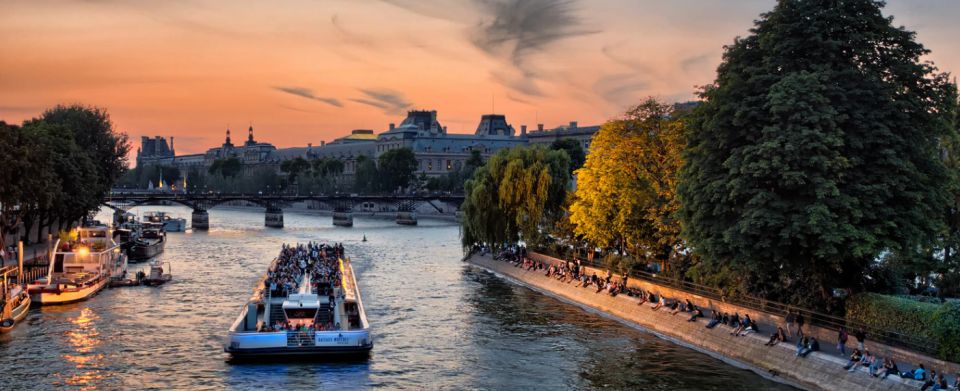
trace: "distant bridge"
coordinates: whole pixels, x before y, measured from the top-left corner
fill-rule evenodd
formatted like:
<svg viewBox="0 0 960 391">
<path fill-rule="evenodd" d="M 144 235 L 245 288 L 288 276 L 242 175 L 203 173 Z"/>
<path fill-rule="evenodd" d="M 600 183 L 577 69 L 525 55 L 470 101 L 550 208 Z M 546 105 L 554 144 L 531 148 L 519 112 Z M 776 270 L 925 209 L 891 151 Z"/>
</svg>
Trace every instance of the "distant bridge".
<svg viewBox="0 0 960 391">
<path fill-rule="evenodd" d="M 269 194 L 203 193 L 176 193 L 149 191 L 112 191 L 102 205 L 112 209 L 118 214 L 137 206 L 176 203 L 193 209 L 192 222 L 193 230 L 205 230 L 209 228 L 208 210 L 222 204 L 239 203 L 248 203 L 257 205 L 266 209 L 265 226 L 283 228 L 283 208 L 297 202 L 315 202 L 321 210 L 331 210 L 334 214 L 334 225 L 352 226 L 354 212 L 360 207 L 360 211 L 378 211 L 368 208 L 372 205 L 381 206 L 389 205 L 389 211 L 397 211 L 397 222 L 401 224 L 416 224 L 416 217 L 414 213 L 420 205 L 429 205 L 441 213 L 452 212 L 437 204 L 454 205 L 457 211 L 464 200 L 464 195 L 438 194 L 387 195 L 367 195 L 345 194 L 321 195 L 275 195 Z"/>
</svg>

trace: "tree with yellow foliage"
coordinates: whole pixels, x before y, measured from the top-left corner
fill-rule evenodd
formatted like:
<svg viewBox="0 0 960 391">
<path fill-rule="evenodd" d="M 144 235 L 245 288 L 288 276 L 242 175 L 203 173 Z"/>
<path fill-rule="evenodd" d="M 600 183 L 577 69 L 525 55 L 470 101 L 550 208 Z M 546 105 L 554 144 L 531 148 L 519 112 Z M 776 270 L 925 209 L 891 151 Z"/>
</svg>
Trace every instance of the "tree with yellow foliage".
<svg viewBox="0 0 960 391">
<path fill-rule="evenodd" d="M 681 244 L 679 223 L 674 213 L 680 208 L 676 193 L 678 173 L 682 165 L 681 152 L 685 146 L 682 112 L 649 97 L 645 102 L 627 111 L 624 117 L 604 124 L 593 139 L 585 165 L 577 171 L 576 198 L 570 209 L 570 219 L 576 227 L 576 232 L 596 246 L 617 248 L 639 261 L 655 261 L 668 270 L 687 257 Z"/>
</svg>

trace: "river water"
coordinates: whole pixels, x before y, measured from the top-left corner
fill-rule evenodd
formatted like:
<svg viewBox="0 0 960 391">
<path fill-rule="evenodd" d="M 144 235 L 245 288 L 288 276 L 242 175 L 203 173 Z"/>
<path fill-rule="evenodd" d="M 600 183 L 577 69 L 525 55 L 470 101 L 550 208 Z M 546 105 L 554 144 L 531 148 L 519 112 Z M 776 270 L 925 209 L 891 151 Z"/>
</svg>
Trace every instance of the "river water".
<svg viewBox="0 0 960 391">
<path fill-rule="evenodd" d="M 462 262 L 456 223 L 422 218 L 418 227 L 399 226 L 386 219 L 356 217 L 354 228 L 333 228 L 330 217 L 286 211 L 284 229 L 264 228 L 261 210 L 211 210 L 209 232 L 170 233 L 163 260 L 171 262 L 174 281 L 158 288 L 134 287 L 105 290 L 89 301 L 64 306 L 36 308 L 14 331 L 0 337 L 0 390 L 79 389 L 358 389 L 594 389 L 598 388 L 660 390 L 705 389 L 790 389 L 754 374 L 508 282 Z M 376 343 L 369 361 L 361 363 L 297 363 L 229 364 L 222 347 L 226 331 L 281 244 L 307 241 L 342 242 L 353 261 Z M 144 209 L 166 211 L 189 219 L 189 208 L 151 206 Z M 131 265 L 131 274 L 143 266 Z"/>
</svg>

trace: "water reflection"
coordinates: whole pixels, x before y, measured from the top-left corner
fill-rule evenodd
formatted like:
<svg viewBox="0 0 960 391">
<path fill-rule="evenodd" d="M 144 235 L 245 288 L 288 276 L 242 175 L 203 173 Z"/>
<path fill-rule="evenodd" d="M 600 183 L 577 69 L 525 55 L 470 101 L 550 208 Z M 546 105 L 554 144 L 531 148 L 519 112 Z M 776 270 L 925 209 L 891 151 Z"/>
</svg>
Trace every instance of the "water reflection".
<svg viewBox="0 0 960 391">
<path fill-rule="evenodd" d="M 158 288 L 141 287 L 106 290 L 87 302 L 31 310 L 26 323 L 0 338 L 0 370 L 4 375 L 1 389 L 120 389 L 143 388 L 180 389 L 369 389 L 553 389 L 630 388 L 710 389 L 729 388 L 767 389 L 779 387 L 754 375 L 510 283 L 462 263 L 456 223 L 423 219 L 418 227 L 398 227 L 392 220 L 356 217 L 353 229 L 333 227 L 329 216 L 285 212 L 285 229 L 264 229 L 262 210 L 242 211 L 216 208 L 210 212 L 210 232 L 169 233 L 163 260 L 172 262 L 174 281 Z M 376 345 L 368 363 L 270 363 L 230 365 L 222 348 L 226 331 L 281 243 L 310 241 L 343 242 L 353 260 Z M 166 211 L 177 217 L 190 218 L 190 208 L 152 206 L 140 209 Z"/>
</svg>

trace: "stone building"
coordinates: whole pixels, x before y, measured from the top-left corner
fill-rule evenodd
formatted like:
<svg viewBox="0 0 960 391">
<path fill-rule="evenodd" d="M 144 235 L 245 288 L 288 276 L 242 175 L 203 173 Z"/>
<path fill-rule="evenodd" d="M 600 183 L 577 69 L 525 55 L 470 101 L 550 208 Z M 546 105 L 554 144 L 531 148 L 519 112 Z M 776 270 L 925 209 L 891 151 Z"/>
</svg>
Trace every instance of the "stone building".
<svg viewBox="0 0 960 391">
<path fill-rule="evenodd" d="M 358 159 L 362 156 L 372 159 L 378 159 L 380 155 L 394 149 L 409 148 L 415 153 L 419 168 L 417 173 L 432 177 L 442 176 L 450 172 L 460 170 L 473 151 L 478 151 L 485 159 L 501 149 L 531 144 L 549 144 L 558 139 L 565 138 L 576 138 L 586 151 L 599 126 L 579 127 L 575 121 L 566 126 L 546 130 L 540 123 L 537 130 L 527 133 L 527 126 L 521 126 L 518 134 L 503 114 L 482 114 L 474 134 L 450 134 L 438 120 L 437 111 L 415 110 L 408 112 L 406 117 L 399 125 L 389 124 L 388 129 L 378 134 L 374 130 L 358 129 L 328 143 L 321 141 L 319 145 L 309 144 L 305 147 L 277 148 L 271 144 L 255 141 L 252 126 L 248 129 L 247 140 L 241 145 L 234 145 L 228 128 L 224 142 L 220 146 L 208 149 L 205 153 L 174 156 L 172 145 L 167 149 L 165 140 L 161 137 L 153 138 L 143 137 L 137 159 L 138 164 L 151 164 L 174 165 L 183 169 L 193 167 L 206 168 L 216 160 L 233 157 L 241 159 L 246 167 L 272 165 L 278 169 L 281 162 L 299 157 L 310 159 L 326 158 L 344 161 L 345 176 L 352 176 L 356 171 Z"/>
</svg>

